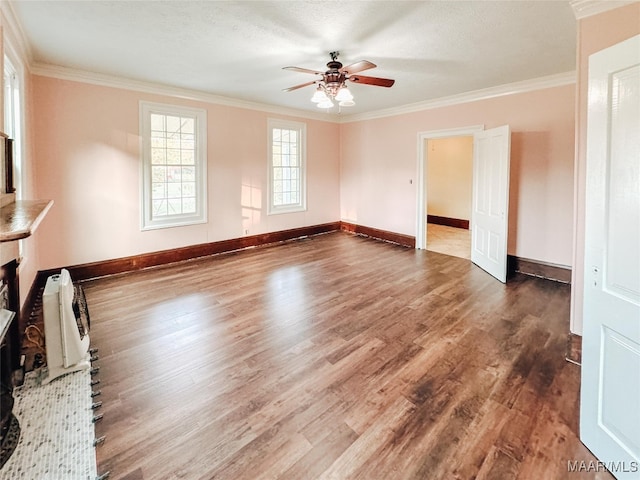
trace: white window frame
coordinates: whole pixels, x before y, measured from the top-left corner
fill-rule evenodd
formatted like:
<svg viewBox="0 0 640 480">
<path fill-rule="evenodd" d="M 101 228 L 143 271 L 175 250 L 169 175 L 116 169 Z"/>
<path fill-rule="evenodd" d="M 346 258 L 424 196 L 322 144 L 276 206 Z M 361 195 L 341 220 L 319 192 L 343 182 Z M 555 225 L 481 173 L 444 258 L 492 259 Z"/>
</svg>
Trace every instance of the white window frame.
<svg viewBox="0 0 640 480">
<path fill-rule="evenodd" d="M 141 231 L 206 223 L 207 219 L 207 119 L 206 110 L 172 105 L 141 101 L 140 106 L 141 167 Z M 195 155 L 196 181 L 196 213 L 157 216 L 153 217 L 152 206 L 151 144 L 151 116 L 155 114 L 193 117 L 195 121 Z"/>
<path fill-rule="evenodd" d="M 306 125 L 305 123 L 276 119 L 268 119 L 268 215 L 307 211 L 306 190 Z M 299 177 L 299 186 L 300 198 L 298 202 L 284 205 L 274 205 L 274 176 L 273 153 L 273 130 L 278 128 L 298 131 Z"/>
<path fill-rule="evenodd" d="M 13 169 L 14 176 L 13 181 L 16 195 L 16 199 L 20 200 L 25 196 L 24 189 L 23 161 L 24 101 L 23 91 L 24 83 L 23 67 L 21 62 L 17 61 L 15 56 L 10 54 L 10 49 L 6 48 L 4 59 L 4 108 L 4 133 L 14 140 L 13 162 L 14 161 Z"/>
</svg>

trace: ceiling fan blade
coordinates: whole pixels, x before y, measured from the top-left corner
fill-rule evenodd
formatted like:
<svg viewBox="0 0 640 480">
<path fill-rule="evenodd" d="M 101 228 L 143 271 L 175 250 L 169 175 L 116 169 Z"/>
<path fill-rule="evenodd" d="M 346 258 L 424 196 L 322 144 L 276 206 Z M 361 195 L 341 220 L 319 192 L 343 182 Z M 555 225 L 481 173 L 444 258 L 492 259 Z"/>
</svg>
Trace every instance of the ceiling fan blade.
<svg viewBox="0 0 640 480">
<path fill-rule="evenodd" d="M 347 78 L 354 83 L 358 83 L 372 85 L 386 87 L 391 87 L 395 82 L 395 80 L 375 77 L 356 75 L 352 75 Z"/>
<path fill-rule="evenodd" d="M 348 74 L 352 74 L 377 67 L 371 62 L 365 60 L 361 60 L 350 65 L 342 68 L 341 71 Z"/>
<path fill-rule="evenodd" d="M 311 81 L 309 82 L 308 82 L 294 86 L 284 89 L 282 90 L 285 92 L 293 91 L 294 90 L 308 86 L 316 83 L 316 81 Z"/>
<path fill-rule="evenodd" d="M 294 71 L 302 73 L 306 73 L 322 75 L 324 74 L 321 72 L 308 69 L 299 67 L 291 66 L 287 66 L 289 67 L 283 67 L 284 70 Z"/>
</svg>

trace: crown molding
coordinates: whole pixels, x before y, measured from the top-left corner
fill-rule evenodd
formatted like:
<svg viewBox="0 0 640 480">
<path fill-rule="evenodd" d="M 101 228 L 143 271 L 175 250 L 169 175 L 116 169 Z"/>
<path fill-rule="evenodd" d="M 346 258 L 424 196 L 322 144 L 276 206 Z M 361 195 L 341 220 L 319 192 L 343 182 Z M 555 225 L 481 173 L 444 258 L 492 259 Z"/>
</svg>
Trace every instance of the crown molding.
<svg viewBox="0 0 640 480">
<path fill-rule="evenodd" d="M 574 12 L 574 14 L 577 20 L 601 13 L 637 2 L 637 0 L 571 0 L 570 4 Z"/>
<path fill-rule="evenodd" d="M 24 64 L 26 68 L 29 68 L 33 60 L 33 53 L 29 42 L 20 22 L 18 20 L 11 2 L 4 0 L 0 0 L 0 12 L 2 16 L 2 24 L 4 32 L 4 38 L 8 40 L 8 45 L 15 55 L 19 57 Z"/>
<path fill-rule="evenodd" d="M 576 71 L 571 71 L 563 73 L 492 87 L 435 99 L 424 101 L 372 112 L 341 117 L 340 123 L 345 123 L 387 117 L 433 109 L 489 99 L 509 95 L 529 92 L 537 90 L 567 85 L 576 83 Z"/>
<path fill-rule="evenodd" d="M 332 123 L 339 123 L 339 118 L 330 116 L 325 113 L 318 113 L 231 98 L 198 91 L 149 82 L 136 80 L 65 67 L 39 63 L 32 63 L 30 70 L 32 74 L 42 76 L 108 87 L 166 96 L 188 100 L 264 112 L 273 114 L 317 120 Z"/>
<path fill-rule="evenodd" d="M 30 69 L 32 74 L 54 78 L 135 91 L 215 104 L 259 111 L 275 114 L 316 120 L 332 123 L 346 123 L 398 115 L 509 95 L 576 83 L 576 75 L 574 71 L 512 83 L 416 103 L 370 112 L 345 116 L 332 116 L 325 113 L 317 113 L 220 96 L 203 92 L 102 74 L 48 64 L 34 63 Z"/>
</svg>

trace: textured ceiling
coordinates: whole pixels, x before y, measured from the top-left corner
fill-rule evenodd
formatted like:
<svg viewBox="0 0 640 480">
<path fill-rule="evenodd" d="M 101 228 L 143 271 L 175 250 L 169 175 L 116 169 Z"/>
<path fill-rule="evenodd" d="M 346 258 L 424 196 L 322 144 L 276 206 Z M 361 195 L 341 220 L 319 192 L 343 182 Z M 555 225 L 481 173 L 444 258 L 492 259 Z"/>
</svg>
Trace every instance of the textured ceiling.
<svg viewBox="0 0 640 480">
<path fill-rule="evenodd" d="M 340 50 L 340 60 L 346 65 L 364 58 L 379 66 L 362 74 L 393 78 L 397 81 L 392 88 L 350 84 L 357 105 L 343 110 L 344 114 L 367 112 L 439 98 L 489 87 L 575 70 L 576 23 L 569 1 L 358 1 L 352 2 L 292 1 L 67 1 L 10 1 L 31 48 L 34 63 L 53 65 L 195 90 L 232 98 L 312 111 L 318 110 L 309 100 L 313 92 L 313 86 L 287 93 L 281 89 L 315 79 L 313 75 L 281 70 L 290 65 L 324 71 L 329 51 Z"/>
</svg>

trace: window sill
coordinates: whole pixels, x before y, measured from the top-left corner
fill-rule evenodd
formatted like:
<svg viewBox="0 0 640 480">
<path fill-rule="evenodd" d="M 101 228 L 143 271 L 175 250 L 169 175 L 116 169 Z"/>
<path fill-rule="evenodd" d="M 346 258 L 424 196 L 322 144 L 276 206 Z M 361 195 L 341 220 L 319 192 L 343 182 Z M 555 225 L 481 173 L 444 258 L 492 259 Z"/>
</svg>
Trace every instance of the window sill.
<svg viewBox="0 0 640 480">
<path fill-rule="evenodd" d="M 297 206 L 295 207 L 289 207 L 275 208 L 269 209 L 267 214 L 270 215 L 275 215 L 291 213 L 296 213 L 303 212 L 307 211 L 307 210 L 306 206 Z"/>
</svg>

